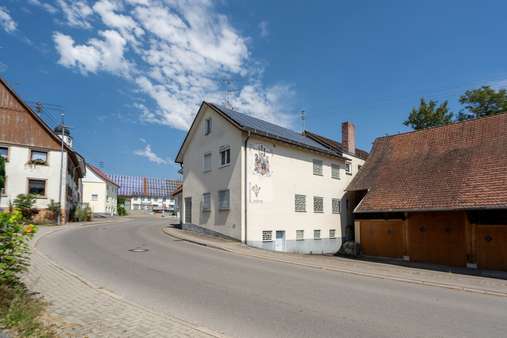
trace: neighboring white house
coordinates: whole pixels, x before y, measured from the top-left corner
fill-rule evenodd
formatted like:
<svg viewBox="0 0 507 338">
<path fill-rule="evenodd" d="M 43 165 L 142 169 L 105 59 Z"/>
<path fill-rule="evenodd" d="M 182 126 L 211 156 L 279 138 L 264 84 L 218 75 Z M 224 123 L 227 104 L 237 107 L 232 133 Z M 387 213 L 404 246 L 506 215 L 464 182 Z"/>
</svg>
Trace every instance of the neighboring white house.
<svg viewBox="0 0 507 338">
<path fill-rule="evenodd" d="M 85 161 L 77 152 L 73 151 L 70 133 L 59 126 L 53 130 L 26 104 L 21 99 L 7 84 L 4 80 L 0 77 L 0 155 L 6 159 L 6 186 L 0 193 L 0 209 L 5 208 L 20 194 L 32 194 L 36 196 L 35 208 L 45 209 L 51 201 L 59 202 L 61 196 L 61 203 L 63 222 L 67 220 L 72 212 L 81 202 L 81 179 L 85 172 Z M 63 161 L 62 163 L 61 138 L 62 134 L 65 142 L 63 146 Z"/>
<path fill-rule="evenodd" d="M 237 239 L 250 245 L 272 250 L 308 253 L 336 252 L 339 248 L 347 225 L 352 226 L 344 190 L 364 162 L 366 152 L 356 149 L 354 126 L 348 122 L 343 125 L 343 143 L 330 144 L 330 140 L 311 133 L 300 134 L 293 131 L 204 101 L 175 159 L 183 166 L 182 214 L 184 227 L 196 227 Z"/>
<path fill-rule="evenodd" d="M 117 204 L 118 190 L 119 186 L 110 179 L 106 173 L 93 165 L 87 164 L 87 169 L 85 177 L 82 179 L 83 185 L 83 203 L 86 203 L 92 210 L 93 214 L 98 214 L 117 215 Z"/>
<path fill-rule="evenodd" d="M 124 207 L 128 210 L 164 211 L 171 212 L 175 212 L 175 201 L 171 194 L 182 181 L 168 179 L 144 177 L 140 176 L 112 175 L 107 176 L 119 187 L 118 195 L 126 198 Z"/>
</svg>

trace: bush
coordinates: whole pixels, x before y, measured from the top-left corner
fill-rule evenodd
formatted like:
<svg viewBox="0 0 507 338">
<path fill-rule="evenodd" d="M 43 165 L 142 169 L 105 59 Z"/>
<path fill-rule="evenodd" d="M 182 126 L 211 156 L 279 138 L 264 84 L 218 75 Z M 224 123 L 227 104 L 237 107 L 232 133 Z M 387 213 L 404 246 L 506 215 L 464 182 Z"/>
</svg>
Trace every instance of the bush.
<svg viewBox="0 0 507 338">
<path fill-rule="evenodd" d="M 25 220 L 30 220 L 32 216 L 36 211 L 33 207 L 35 203 L 36 199 L 34 195 L 28 194 L 19 194 L 14 201 L 14 207 L 20 211 L 22 215 Z"/>
<path fill-rule="evenodd" d="M 92 212 L 91 208 L 87 206 L 88 207 L 79 207 L 75 209 L 73 219 L 74 221 L 83 222 L 91 221 L 92 219 Z"/>
<path fill-rule="evenodd" d="M 126 198 L 122 196 L 121 196 L 117 198 L 117 214 L 120 216 L 126 216 L 127 214 L 127 212 L 125 206 Z"/>
<path fill-rule="evenodd" d="M 0 212 L 0 285 L 20 285 L 20 274 L 25 271 L 29 263 L 29 258 L 30 250 L 28 242 L 37 230 L 36 226 L 23 224 L 23 215 L 18 211 L 11 213 Z"/>
</svg>

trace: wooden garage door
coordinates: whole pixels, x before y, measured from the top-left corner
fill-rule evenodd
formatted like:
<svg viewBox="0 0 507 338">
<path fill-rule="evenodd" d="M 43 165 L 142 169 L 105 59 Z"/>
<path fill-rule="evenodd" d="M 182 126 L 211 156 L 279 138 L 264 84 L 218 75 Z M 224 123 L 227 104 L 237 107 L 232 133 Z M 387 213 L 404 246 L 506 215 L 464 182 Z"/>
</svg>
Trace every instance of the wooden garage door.
<svg viewBox="0 0 507 338">
<path fill-rule="evenodd" d="M 478 267 L 482 269 L 507 270 L 507 225 L 497 225 L 493 226 L 487 225 L 478 225 L 476 229 L 476 234 L 475 238 L 476 242 L 477 260 Z"/>
<path fill-rule="evenodd" d="M 402 227 L 403 221 L 364 220 L 360 222 L 360 243 L 363 254 L 370 256 L 393 257 L 403 257 L 403 238 Z"/>
<path fill-rule="evenodd" d="M 411 261 L 424 262 L 454 266 L 466 266 L 465 225 L 464 213 L 444 212 L 429 212 L 423 213 L 409 214 L 408 222 L 409 234 L 409 255 Z"/>
</svg>

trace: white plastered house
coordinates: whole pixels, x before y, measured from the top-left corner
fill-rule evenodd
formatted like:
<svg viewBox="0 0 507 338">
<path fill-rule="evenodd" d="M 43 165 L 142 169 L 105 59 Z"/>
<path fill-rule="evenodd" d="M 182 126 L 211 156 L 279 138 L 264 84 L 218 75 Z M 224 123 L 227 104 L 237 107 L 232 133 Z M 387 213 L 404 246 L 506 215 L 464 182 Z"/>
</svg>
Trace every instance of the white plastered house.
<svg viewBox="0 0 507 338">
<path fill-rule="evenodd" d="M 321 253 L 336 252 L 341 244 L 347 225 L 351 226 L 353 221 L 348 216 L 345 188 L 363 164 L 366 152 L 355 149 L 355 135 L 354 126 L 348 122 L 343 125 L 345 140 L 341 143 L 331 144 L 316 134 L 306 132 L 302 134 L 282 127 L 211 103 L 203 102 L 185 138 L 176 158 L 183 168 L 183 183 L 181 212 L 183 227 L 228 236 L 253 246 L 271 250 L 306 253 Z"/>
<path fill-rule="evenodd" d="M 86 176 L 82 179 L 83 191 L 83 203 L 86 203 L 91 209 L 94 214 L 103 214 L 112 216 L 117 214 L 117 199 L 119 186 L 110 179 L 107 174 L 100 169 L 92 165 L 87 164 Z"/>
</svg>

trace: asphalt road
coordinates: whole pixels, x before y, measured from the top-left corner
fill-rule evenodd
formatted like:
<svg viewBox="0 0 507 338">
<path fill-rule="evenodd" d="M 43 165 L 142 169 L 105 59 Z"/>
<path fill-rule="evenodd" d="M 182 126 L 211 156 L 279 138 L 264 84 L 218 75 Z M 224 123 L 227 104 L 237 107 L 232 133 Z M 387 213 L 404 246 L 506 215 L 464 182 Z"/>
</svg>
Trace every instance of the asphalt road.
<svg viewBox="0 0 507 338">
<path fill-rule="evenodd" d="M 37 247 L 55 261 L 88 280 L 132 301 L 155 310 L 164 312 L 230 336 L 239 337 L 477 337 L 507 337 L 507 298 L 477 294 L 318 270 L 281 263 L 245 257 L 173 239 L 162 233 L 160 228 L 170 220 L 149 218 L 57 232 L 40 240 Z M 130 252 L 136 248 L 147 248 L 148 252 Z"/>
</svg>

